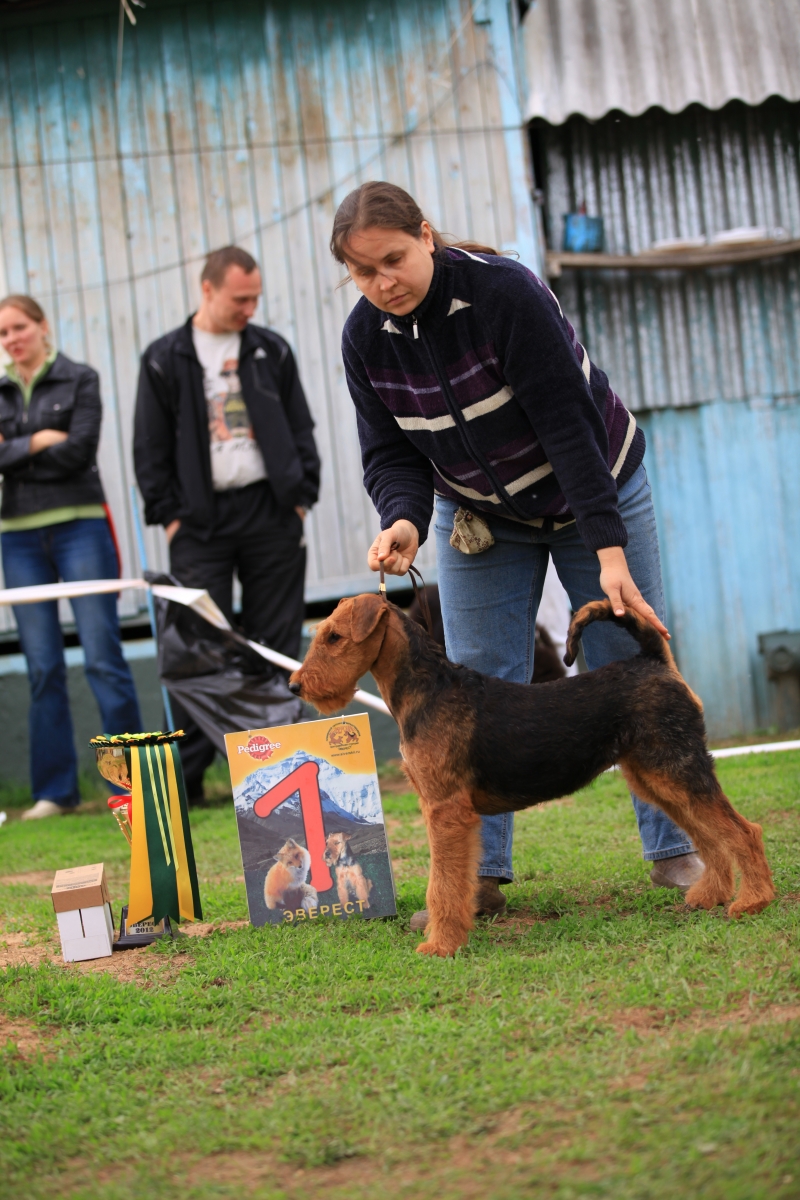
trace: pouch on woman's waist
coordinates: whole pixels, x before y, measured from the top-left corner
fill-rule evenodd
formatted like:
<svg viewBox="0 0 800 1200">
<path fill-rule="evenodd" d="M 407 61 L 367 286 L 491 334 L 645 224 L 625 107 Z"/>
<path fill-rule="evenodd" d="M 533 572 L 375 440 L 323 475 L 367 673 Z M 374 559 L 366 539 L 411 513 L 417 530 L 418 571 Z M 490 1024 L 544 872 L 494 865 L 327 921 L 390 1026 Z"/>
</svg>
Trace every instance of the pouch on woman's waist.
<svg viewBox="0 0 800 1200">
<path fill-rule="evenodd" d="M 469 555 L 482 553 L 493 545 L 495 541 L 487 523 L 483 519 L 467 509 L 460 507 L 455 513 L 450 541 L 451 546 L 463 553 Z"/>
</svg>

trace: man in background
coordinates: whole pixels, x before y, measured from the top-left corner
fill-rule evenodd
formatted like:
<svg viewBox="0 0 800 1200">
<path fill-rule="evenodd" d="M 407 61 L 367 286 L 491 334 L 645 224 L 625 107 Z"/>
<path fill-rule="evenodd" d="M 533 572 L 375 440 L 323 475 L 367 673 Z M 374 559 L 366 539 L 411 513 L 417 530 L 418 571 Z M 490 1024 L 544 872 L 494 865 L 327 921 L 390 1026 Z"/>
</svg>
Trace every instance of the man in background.
<svg viewBox="0 0 800 1200">
<path fill-rule="evenodd" d="M 134 463 L 147 523 L 163 525 L 169 546 L 170 570 L 183 586 L 205 588 L 233 625 L 233 576 L 236 571 L 242 588 L 241 628 L 246 636 L 294 658 L 298 656 L 304 607 L 305 544 L 302 522 L 318 495 L 320 464 L 313 435 L 313 424 L 291 349 L 277 333 L 251 323 L 263 288 L 258 263 L 243 250 L 232 245 L 210 253 L 201 276 L 202 303 L 185 324 L 152 343 L 142 356 L 134 425 Z M 180 746 L 189 800 L 202 800 L 202 777 L 215 752 L 212 744 L 179 706 L 175 718 L 188 731 Z"/>
</svg>

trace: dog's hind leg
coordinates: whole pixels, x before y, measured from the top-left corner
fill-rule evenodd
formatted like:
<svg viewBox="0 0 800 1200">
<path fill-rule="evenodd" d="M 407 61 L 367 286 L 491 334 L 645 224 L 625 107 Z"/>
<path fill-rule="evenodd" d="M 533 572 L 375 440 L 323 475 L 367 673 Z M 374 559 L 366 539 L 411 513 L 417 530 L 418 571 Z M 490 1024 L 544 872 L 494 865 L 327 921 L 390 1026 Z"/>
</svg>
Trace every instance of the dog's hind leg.
<svg viewBox="0 0 800 1200">
<path fill-rule="evenodd" d="M 734 809 L 720 787 L 715 775 L 711 774 L 701 791 L 693 792 L 683 784 L 663 774 L 627 762 L 620 765 L 632 789 L 648 801 L 662 808 L 692 839 L 706 866 L 703 877 L 688 890 L 686 902 L 695 907 L 710 908 L 728 902 L 734 890 L 733 862 L 741 869 L 742 881 L 738 892 L 728 911 L 731 916 L 759 912 L 774 899 L 775 892 L 770 870 L 764 851 L 760 826 L 747 821 Z"/>
<path fill-rule="evenodd" d="M 704 875 L 691 889 L 691 900 L 687 900 L 692 906 L 710 909 L 731 901 L 734 891 L 733 859 L 724 842 L 710 838 L 702 825 L 692 819 L 692 800 L 670 780 L 625 762 L 620 767 L 631 790 L 648 802 L 660 808 L 691 837 L 705 864 Z"/>
<path fill-rule="evenodd" d="M 468 793 L 464 792 L 445 801 L 428 802 L 419 798 L 427 827 L 431 857 L 431 866 L 427 894 L 429 921 L 426 931 L 427 940 L 416 948 L 419 953 L 449 956 L 466 943 L 474 921 L 474 898 L 478 883 L 477 870 L 480 851 L 480 818 L 474 810 Z"/>
</svg>

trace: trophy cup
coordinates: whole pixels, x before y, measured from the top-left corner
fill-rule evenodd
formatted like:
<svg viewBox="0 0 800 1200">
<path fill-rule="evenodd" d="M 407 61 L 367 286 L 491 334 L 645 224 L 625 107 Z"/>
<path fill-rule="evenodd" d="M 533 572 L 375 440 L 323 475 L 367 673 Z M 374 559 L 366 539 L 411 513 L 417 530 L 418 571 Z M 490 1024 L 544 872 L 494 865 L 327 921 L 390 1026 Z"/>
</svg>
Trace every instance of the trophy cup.
<svg viewBox="0 0 800 1200">
<path fill-rule="evenodd" d="M 147 944 L 163 936 L 177 936 L 175 926 L 182 920 L 201 920 L 202 916 L 183 776 L 179 755 L 174 744 L 184 731 L 97 736 L 90 741 L 95 750 L 98 769 L 105 779 L 129 794 L 110 797 L 108 804 L 131 848 L 129 903 L 122 908 L 120 935 L 115 945 L 121 948 Z"/>
</svg>

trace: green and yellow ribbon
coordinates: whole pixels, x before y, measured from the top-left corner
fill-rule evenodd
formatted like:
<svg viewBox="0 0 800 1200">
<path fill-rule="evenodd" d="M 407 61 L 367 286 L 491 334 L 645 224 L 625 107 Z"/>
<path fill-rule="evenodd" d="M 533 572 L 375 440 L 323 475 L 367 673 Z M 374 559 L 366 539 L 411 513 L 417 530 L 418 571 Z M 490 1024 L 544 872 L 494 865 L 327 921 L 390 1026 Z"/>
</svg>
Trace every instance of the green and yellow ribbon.
<svg viewBox="0 0 800 1200">
<path fill-rule="evenodd" d="M 156 925 L 167 915 L 173 921 L 203 919 L 188 816 L 188 807 L 180 757 L 172 739 L 181 734 L 145 734 L 141 735 L 121 735 L 91 739 L 94 746 L 120 745 L 124 747 L 130 768 L 132 845 L 128 915 L 128 927 L 150 917 Z"/>
</svg>

